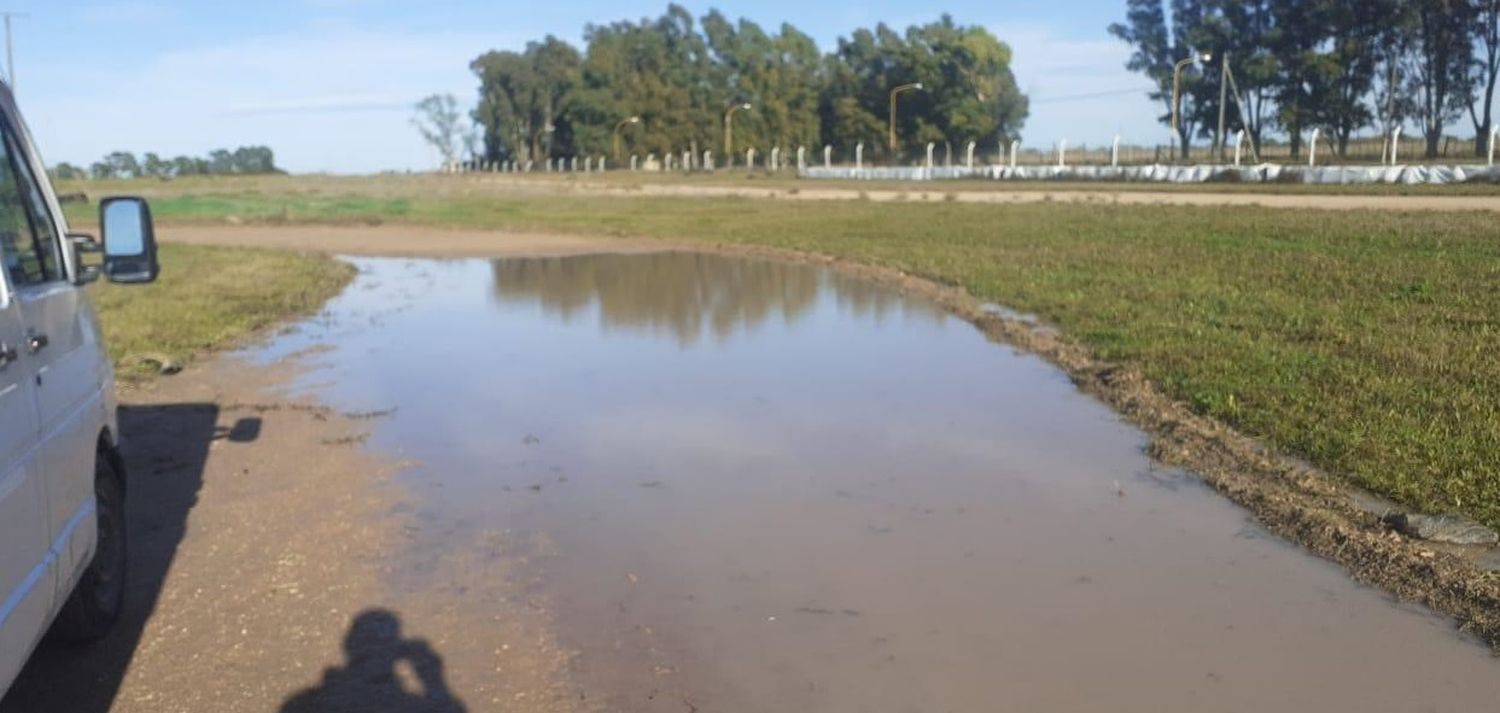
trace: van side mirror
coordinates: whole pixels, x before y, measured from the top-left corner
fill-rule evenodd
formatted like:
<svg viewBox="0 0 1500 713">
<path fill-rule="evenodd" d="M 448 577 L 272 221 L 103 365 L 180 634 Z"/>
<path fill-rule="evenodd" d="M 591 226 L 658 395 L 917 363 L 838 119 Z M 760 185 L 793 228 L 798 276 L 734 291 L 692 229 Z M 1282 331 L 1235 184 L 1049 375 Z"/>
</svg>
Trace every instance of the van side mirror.
<svg viewBox="0 0 1500 713">
<path fill-rule="evenodd" d="M 109 197 L 100 203 L 100 222 L 104 256 L 103 271 L 107 280 L 115 283 L 134 284 L 154 282 L 160 273 L 150 207 L 144 199 L 136 197 Z"/>
</svg>

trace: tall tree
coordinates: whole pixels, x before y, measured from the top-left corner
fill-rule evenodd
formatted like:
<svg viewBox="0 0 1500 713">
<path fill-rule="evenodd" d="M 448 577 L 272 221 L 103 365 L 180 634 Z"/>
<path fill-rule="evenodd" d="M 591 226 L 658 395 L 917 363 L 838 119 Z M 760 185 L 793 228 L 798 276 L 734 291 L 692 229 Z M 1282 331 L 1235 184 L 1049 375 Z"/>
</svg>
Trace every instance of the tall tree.
<svg viewBox="0 0 1500 713">
<path fill-rule="evenodd" d="M 848 148 L 862 141 L 875 153 L 886 154 L 890 93 L 897 86 L 921 82 L 924 90 L 907 94 L 900 99 L 896 130 L 902 146 L 915 156 L 928 141 L 958 148 L 970 141 L 989 146 L 1017 138 L 1029 111 L 1028 99 L 1018 90 L 1011 68 L 1011 49 L 982 27 L 959 25 L 946 15 L 934 23 L 908 28 L 904 37 L 882 23 L 872 30 L 859 30 L 846 39 L 840 39 L 838 49 L 829 60 L 828 81 L 822 108 L 825 140 Z"/>
<path fill-rule="evenodd" d="M 1110 24 L 1108 32 L 1135 48 L 1126 64 L 1126 69 L 1144 74 L 1157 88 L 1148 96 L 1162 104 L 1164 111 L 1158 120 L 1170 126 L 1173 107 L 1174 66 L 1177 60 L 1167 24 L 1164 0 L 1127 0 L 1126 22 Z"/>
<path fill-rule="evenodd" d="M 457 162 L 462 149 L 463 123 L 463 114 L 459 111 L 456 98 L 446 94 L 434 94 L 423 99 L 415 105 L 415 115 L 412 119 L 412 124 L 417 128 L 423 139 L 439 153 L 445 166 Z"/>
<path fill-rule="evenodd" d="M 743 102 L 751 103 L 754 110 L 737 116 L 736 134 L 739 147 L 760 147 L 762 151 L 774 147 L 816 144 L 819 132 L 818 104 L 821 87 L 821 57 L 813 40 L 790 25 L 783 25 L 777 35 L 768 35 L 755 23 L 742 19 L 735 25 L 716 10 L 703 17 L 702 26 L 717 69 L 715 82 L 724 88 L 718 103 L 727 106 Z"/>
<path fill-rule="evenodd" d="M 1443 131 L 1448 124 L 1457 119 L 1470 104 L 1473 45 L 1471 36 L 1473 12 L 1471 0 L 1409 0 L 1413 8 L 1413 45 L 1409 89 L 1419 100 L 1417 118 L 1426 141 L 1426 158 L 1433 159 L 1439 156 Z"/>
<path fill-rule="evenodd" d="M 1204 23 L 1209 9 L 1201 0 L 1171 0 L 1172 23 L 1169 31 L 1164 0 L 1127 0 L 1127 17 L 1125 22 L 1111 25 L 1108 32 L 1136 48 L 1125 66 L 1129 69 L 1145 74 L 1158 88 L 1148 96 L 1162 103 L 1164 111 L 1159 120 L 1170 128 L 1175 112 L 1178 120 L 1181 158 L 1189 158 L 1191 140 L 1203 125 L 1208 106 L 1217 107 L 1217 85 L 1205 80 L 1200 72 L 1176 70 L 1179 62 L 1211 49 L 1192 46 Z M 1180 81 L 1180 94 L 1174 94 L 1174 85 Z M 1180 102 L 1180 111 L 1174 106 L 1174 97 Z"/>
<path fill-rule="evenodd" d="M 1230 99 L 1223 109 L 1227 131 L 1237 126 L 1245 130 L 1254 146 L 1260 146 L 1267 127 L 1271 122 L 1272 95 L 1280 66 L 1270 45 L 1276 31 L 1273 8 L 1275 0 L 1204 0 L 1199 24 L 1184 29 L 1189 46 L 1213 53 L 1214 59 L 1204 72 L 1196 98 L 1201 106 L 1197 119 L 1202 127 L 1201 135 L 1217 134 L 1222 75 L 1221 68 L 1226 58 L 1240 96 Z M 1217 141 L 1227 142 L 1227 137 L 1216 137 Z"/>
<path fill-rule="evenodd" d="M 1314 105 L 1311 116 L 1320 125 L 1330 130 L 1338 154 L 1344 157 L 1350 140 L 1355 132 L 1371 124 L 1376 119 L 1367 100 L 1373 90 L 1380 65 L 1379 40 L 1381 29 L 1397 19 L 1393 0 L 1319 0 L 1320 10 L 1319 17 L 1329 36 L 1311 58 L 1309 69 Z"/>
<path fill-rule="evenodd" d="M 482 128 L 482 152 L 488 160 L 518 159 L 537 160 L 553 154 L 552 147 L 567 150 L 565 139 L 572 134 L 564 118 L 565 103 L 579 80 L 581 58 L 576 48 L 550 35 L 545 40 L 528 44 L 524 52 L 489 52 L 473 61 L 470 67 L 480 79 L 480 98 L 473 117 Z"/>
<path fill-rule="evenodd" d="M 1475 72 L 1471 84 L 1483 91 L 1474 91 L 1468 110 L 1476 132 L 1475 156 L 1485 156 L 1488 151 L 1488 143 L 1495 125 L 1493 115 L 1497 82 L 1500 78 L 1500 0 L 1475 0 L 1474 14 L 1476 33 L 1478 37 L 1474 67 Z"/>
<path fill-rule="evenodd" d="M 690 14 L 682 6 L 672 5 L 661 18 L 586 27 L 585 37 L 588 45 L 583 64 L 580 84 L 568 104 L 577 152 L 604 153 L 611 149 L 614 129 L 621 121 L 636 115 L 642 119 L 639 127 L 620 136 L 628 151 L 661 155 L 682 150 L 697 152 L 714 144 L 719 128 L 720 100 L 725 92 L 713 82 L 713 68 L 707 43 Z"/>
</svg>

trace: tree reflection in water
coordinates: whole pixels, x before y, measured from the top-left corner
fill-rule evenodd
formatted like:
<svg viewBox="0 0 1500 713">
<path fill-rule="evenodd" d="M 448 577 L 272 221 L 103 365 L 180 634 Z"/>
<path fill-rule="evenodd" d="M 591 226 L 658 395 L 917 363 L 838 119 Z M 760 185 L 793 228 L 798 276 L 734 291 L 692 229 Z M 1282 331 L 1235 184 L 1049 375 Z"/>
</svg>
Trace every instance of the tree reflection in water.
<svg viewBox="0 0 1500 713">
<path fill-rule="evenodd" d="M 605 328 L 671 335 L 682 347 L 694 346 L 708 334 L 721 343 L 739 331 L 754 331 L 775 317 L 791 325 L 818 303 L 820 290 L 830 290 L 838 308 L 882 321 L 890 315 L 917 312 L 928 319 L 941 318 L 941 310 L 925 301 L 907 299 L 891 289 L 807 265 L 689 252 L 667 252 L 647 254 L 505 259 L 492 261 L 495 297 L 505 303 L 538 303 L 544 311 L 569 322 L 596 309 Z"/>
</svg>

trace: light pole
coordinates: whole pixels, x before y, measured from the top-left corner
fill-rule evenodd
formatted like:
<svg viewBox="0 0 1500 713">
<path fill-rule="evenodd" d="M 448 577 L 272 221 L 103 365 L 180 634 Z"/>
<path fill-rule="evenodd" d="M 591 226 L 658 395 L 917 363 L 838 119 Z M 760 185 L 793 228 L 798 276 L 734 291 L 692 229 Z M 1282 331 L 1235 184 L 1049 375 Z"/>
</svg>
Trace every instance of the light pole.
<svg viewBox="0 0 1500 713">
<path fill-rule="evenodd" d="M 612 140 L 614 158 L 617 163 L 621 160 L 620 137 L 620 131 L 627 125 L 638 124 L 641 120 L 639 116 L 633 116 L 622 120 L 616 124 L 612 132 Z"/>
<path fill-rule="evenodd" d="M 910 91 L 915 91 L 925 89 L 921 82 L 899 85 L 890 91 L 889 128 L 888 142 L 894 160 L 897 150 L 896 118 L 897 114 L 897 99 L 900 94 Z"/>
<path fill-rule="evenodd" d="M 541 138 L 543 134 L 550 134 L 554 132 L 556 127 L 549 123 L 534 133 L 533 140 L 533 160 L 541 158 Z"/>
<path fill-rule="evenodd" d="M 1172 114 L 1172 129 L 1173 135 L 1179 143 L 1185 145 L 1179 126 L 1180 105 L 1181 93 L 1180 88 L 1182 71 L 1186 66 L 1210 61 L 1212 57 L 1210 53 L 1201 53 L 1180 61 L 1174 66 L 1173 81 Z"/>
<path fill-rule="evenodd" d="M 724 152 L 726 159 L 726 165 L 732 168 L 733 160 L 733 150 L 732 117 L 735 112 L 741 110 L 750 110 L 753 106 L 748 102 L 729 107 L 725 112 L 724 121 Z"/>
</svg>

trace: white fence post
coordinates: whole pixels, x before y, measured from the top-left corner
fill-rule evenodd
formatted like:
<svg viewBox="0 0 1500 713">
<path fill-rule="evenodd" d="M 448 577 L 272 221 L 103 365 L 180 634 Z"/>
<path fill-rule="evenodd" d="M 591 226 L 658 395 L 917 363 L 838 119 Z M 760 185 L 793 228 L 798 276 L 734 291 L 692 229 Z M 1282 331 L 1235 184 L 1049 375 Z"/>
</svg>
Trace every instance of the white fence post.
<svg viewBox="0 0 1500 713">
<path fill-rule="evenodd" d="M 647 157 L 645 158 L 645 162 L 647 170 L 656 170 L 649 167 L 656 163 L 655 162 L 655 153 L 648 153 Z"/>
<path fill-rule="evenodd" d="M 771 149 L 769 167 L 771 171 L 778 171 L 780 168 L 780 147 L 776 146 Z"/>
<path fill-rule="evenodd" d="M 1492 129 L 1488 149 L 1488 165 L 1492 167 L 1495 165 L 1496 147 L 1496 143 L 1500 141 L 1500 126 L 1497 126 Z"/>
<path fill-rule="evenodd" d="M 806 146 L 799 146 L 797 150 L 797 168 L 800 174 L 806 167 Z"/>
<path fill-rule="evenodd" d="M 755 158 L 756 152 L 753 147 L 746 150 L 746 168 L 749 170 L 753 170 L 755 166 Z"/>
<path fill-rule="evenodd" d="M 592 171 L 593 157 L 585 157 L 584 168 L 584 172 L 587 173 Z"/>
<path fill-rule="evenodd" d="M 712 151 L 710 150 L 704 150 L 702 157 L 702 162 L 701 164 L 704 171 L 711 171 L 715 170 Z"/>
<path fill-rule="evenodd" d="M 689 171 L 693 170 L 693 156 L 691 150 L 686 150 L 683 152 L 682 163 L 683 170 Z"/>
<path fill-rule="evenodd" d="M 1113 139 L 1111 155 L 1111 163 L 1112 167 L 1119 167 L 1119 153 L 1121 138 L 1120 134 L 1116 134 Z"/>
<path fill-rule="evenodd" d="M 1020 143 L 1018 139 L 1013 139 L 1010 145 L 1009 160 L 1010 168 L 1015 169 L 1018 165 L 1018 152 Z"/>
<path fill-rule="evenodd" d="M 1316 164 L 1316 160 L 1317 144 L 1321 131 L 1319 127 L 1315 127 L 1312 132 L 1309 147 L 1308 167 L 1314 167 Z"/>
<path fill-rule="evenodd" d="M 668 172 L 674 170 L 675 164 L 675 155 L 669 151 L 664 154 L 664 170 Z"/>
<path fill-rule="evenodd" d="M 1236 135 L 1234 157 L 1234 167 L 1241 167 L 1243 145 L 1246 134 L 1245 129 L 1240 129 Z"/>
<path fill-rule="evenodd" d="M 832 149 L 832 145 L 825 145 L 823 151 L 823 160 L 825 169 L 831 169 Z"/>
<path fill-rule="evenodd" d="M 607 169 L 606 165 L 607 157 L 600 156 L 597 164 L 599 172 L 603 172 Z"/>
<path fill-rule="evenodd" d="M 1058 162 L 1057 164 L 1058 168 L 1066 168 L 1066 155 L 1067 139 L 1060 139 L 1058 145 Z"/>
<path fill-rule="evenodd" d="M 1398 159 L 1399 142 L 1402 131 L 1400 125 L 1393 129 L 1391 136 L 1390 153 L 1390 166 L 1396 166 Z"/>
<path fill-rule="evenodd" d="M 966 168 L 970 170 L 974 169 L 974 157 L 977 144 L 973 140 L 967 143 L 966 152 Z"/>
<path fill-rule="evenodd" d="M 864 142 L 857 142 L 855 156 L 856 160 L 855 165 L 856 170 L 862 170 L 862 159 L 864 148 Z"/>
<path fill-rule="evenodd" d="M 945 141 L 945 157 L 944 168 L 952 168 L 952 147 L 951 142 Z"/>
<path fill-rule="evenodd" d="M 524 172 L 529 173 L 533 171 L 534 165 L 534 161 L 530 160 L 525 162 Z"/>
<path fill-rule="evenodd" d="M 926 154 L 924 167 L 929 177 L 933 167 L 933 160 L 935 144 L 932 142 L 928 142 L 926 146 Z"/>
<path fill-rule="evenodd" d="M 631 171 L 636 171 L 638 168 L 638 156 L 633 154 L 630 157 L 629 167 Z"/>
</svg>

